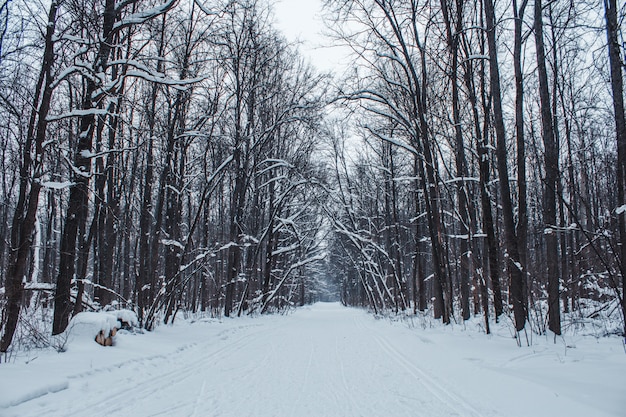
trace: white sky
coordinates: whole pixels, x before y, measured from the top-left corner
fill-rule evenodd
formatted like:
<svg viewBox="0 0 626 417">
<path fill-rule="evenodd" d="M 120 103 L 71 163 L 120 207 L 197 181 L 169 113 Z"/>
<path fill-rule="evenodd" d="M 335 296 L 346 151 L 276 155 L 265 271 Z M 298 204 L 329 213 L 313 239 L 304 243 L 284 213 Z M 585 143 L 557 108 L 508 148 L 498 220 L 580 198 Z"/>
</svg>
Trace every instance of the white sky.
<svg viewBox="0 0 626 417">
<path fill-rule="evenodd" d="M 276 0 L 274 7 L 277 27 L 286 36 L 289 41 L 301 41 L 300 50 L 304 56 L 310 59 L 311 63 L 321 71 L 325 72 L 329 71 L 342 72 L 347 64 L 346 56 L 348 51 L 342 47 L 330 47 L 331 40 L 324 37 L 325 27 L 321 15 L 322 0 Z"/>
</svg>

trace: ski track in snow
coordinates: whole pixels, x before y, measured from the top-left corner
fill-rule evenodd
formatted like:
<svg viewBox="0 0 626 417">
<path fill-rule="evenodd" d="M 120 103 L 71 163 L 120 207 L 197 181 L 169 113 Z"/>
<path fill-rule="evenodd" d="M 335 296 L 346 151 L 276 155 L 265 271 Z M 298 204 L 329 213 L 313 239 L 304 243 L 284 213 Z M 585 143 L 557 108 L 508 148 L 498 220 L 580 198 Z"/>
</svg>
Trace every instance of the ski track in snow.
<svg viewBox="0 0 626 417">
<path fill-rule="evenodd" d="M 0 416 L 201 416 L 205 417 L 326 416 L 365 417 L 373 416 L 410 417 L 473 417 L 566 415 L 612 415 L 608 413 L 590 414 L 588 404 L 570 404 L 571 398 L 562 400 L 534 382 L 531 374 L 518 379 L 510 372 L 517 362 L 545 353 L 519 354 L 511 343 L 512 358 L 492 367 L 488 366 L 489 357 L 457 357 L 463 349 L 449 351 L 439 339 L 426 337 L 421 330 L 391 325 L 360 310 L 343 308 L 338 304 L 319 303 L 286 316 L 263 317 L 249 320 L 225 319 L 224 323 L 193 327 L 196 337 L 192 342 L 181 339 L 181 346 L 169 351 L 101 366 L 91 370 L 79 369 L 69 376 L 63 390 L 24 397 L 31 399 L 0 410 Z M 481 395 L 484 385 L 507 386 L 510 391 L 521 390 L 539 402 L 534 406 L 523 397 L 521 405 L 506 409 L 514 401 L 496 389 L 495 398 Z M 479 344 L 472 353 L 481 352 Z"/>
<path fill-rule="evenodd" d="M 392 345 L 374 329 L 368 328 L 364 325 L 362 320 L 354 320 L 358 328 L 365 330 L 372 334 L 384 353 L 407 373 L 421 386 L 421 390 L 429 392 L 434 400 L 433 405 L 435 409 L 419 414 L 426 416 L 457 416 L 478 417 L 483 415 L 472 406 L 469 402 L 454 394 L 450 387 L 446 387 L 434 377 L 418 367 L 414 362 L 404 356 L 397 348 Z M 414 384 L 411 388 L 419 390 Z"/>
</svg>

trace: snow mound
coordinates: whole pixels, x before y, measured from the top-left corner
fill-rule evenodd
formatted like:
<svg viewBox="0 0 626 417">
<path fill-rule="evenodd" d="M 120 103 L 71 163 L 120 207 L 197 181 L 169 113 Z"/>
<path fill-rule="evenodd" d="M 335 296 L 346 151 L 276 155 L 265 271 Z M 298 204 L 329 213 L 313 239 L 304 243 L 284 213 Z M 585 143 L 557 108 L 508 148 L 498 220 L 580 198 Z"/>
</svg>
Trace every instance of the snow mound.
<svg viewBox="0 0 626 417">
<path fill-rule="evenodd" d="M 121 321 L 123 327 L 125 323 L 128 325 L 135 328 L 139 324 L 137 316 L 134 311 L 125 309 L 121 310 L 116 310 L 108 313 L 115 315 L 119 321 Z"/>
<path fill-rule="evenodd" d="M 131 328 L 138 325 L 138 320 L 136 314 L 130 310 L 116 310 L 105 312 L 82 312 L 73 317 L 64 333 L 57 337 L 57 342 L 54 343 L 59 351 L 65 351 L 69 345 L 73 344 L 79 341 L 92 341 L 101 331 L 107 338 L 113 329 Z"/>
<path fill-rule="evenodd" d="M 102 330 L 107 336 L 113 328 L 121 328 L 121 323 L 117 316 L 111 312 L 82 312 L 73 317 L 66 331 L 67 332 L 76 337 L 88 336 L 92 338 L 96 336 Z"/>
</svg>

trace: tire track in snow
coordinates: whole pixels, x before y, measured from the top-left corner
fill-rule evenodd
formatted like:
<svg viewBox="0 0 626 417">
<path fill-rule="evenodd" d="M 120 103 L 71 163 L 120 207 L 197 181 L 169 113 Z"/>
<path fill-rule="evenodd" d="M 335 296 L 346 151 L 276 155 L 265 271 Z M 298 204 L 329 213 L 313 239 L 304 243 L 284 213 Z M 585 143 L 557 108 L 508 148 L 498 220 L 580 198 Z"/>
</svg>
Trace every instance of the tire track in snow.
<svg viewBox="0 0 626 417">
<path fill-rule="evenodd" d="M 203 382 L 199 393 L 196 397 L 196 401 L 194 405 L 194 408 L 192 413 L 192 417 L 197 415 L 198 407 L 200 404 L 202 398 L 203 398 L 206 385 L 206 379 L 203 379 Z"/>
<path fill-rule="evenodd" d="M 454 394 L 450 389 L 443 384 L 436 378 L 417 366 L 410 360 L 397 348 L 379 334 L 377 330 L 364 324 L 362 320 L 355 319 L 361 329 L 370 331 L 376 342 L 389 357 L 404 369 L 405 369 L 429 392 L 445 406 L 453 411 L 457 416 L 464 417 L 483 417 L 483 414 L 479 411 L 470 403 L 458 395 Z"/>
<path fill-rule="evenodd" d="M 299 316 L 282 321 L 271 318 L 257 326 L 233 326 L 195 344 L 188 344 L 169 353 L 76 374 L 67 392 L 41 402 L 36 415 L 33 406 L 19 416 L 31 415 L 77 416 L 92 415 L 131 416 L 275 417 L 280 416 L 315 417 L 322 416 L 365 417 L 381 416 L 472 417 L 498 415 L 471 404 L 451 389 L 447 381 L 420 368 L 408 354 L 399 349 L 414 340 L 406 334 L 397 338 L 388 323 L 376 323 L 365 311 L 345 310 L 333 307 L 311 313 L 304 310 Z M 103 384 L 102 380 L 117 381 L 114 386 Z M 100 378 L 102 372 L 108 373 L 105 378 Z"/>
<path fill-rule="evenodd" d="M 356 400 L 355 400 L 353 392 L 350 388 L 346 377 L 344 361 L 342 360 L 342 356 L 339 351 L 339 341 L 337 337 L 335 339 L 335 353 L 339 363 L 339 365 L 344 394 L 349 400 L 354 410 L 360 408 Z"/>
<path fill-rule="evenodd" d="M 315 345 L 312 341 L 312 338 L 309 337 L 310 347 L 308 359 L 305 371 L 303 380 L 301 384 L 301 387 L 296 398 L 293 402 L 292 410 L 290 415 L 297 415 L 297 409 L 299 405 L 300 400 L 303 396 L 305 392 L 308 388 L 308 384 L 309 376 L 312 364 L 315 351 Z"/>
<path fill-rule="evenodd" d="M 165 361 L 169 359 L 168 355 L 157 355 L 151 358 L 132 363 L 133 367 L 142 370 L 129 378 L 125 378 L 123 385 L 114 388 L 105 387 L 98 393 L 89 397 L 93 402 L 80 404 L 80 407 L 67 410 L 63 415 L 81 417 L 87 415 L 115 415 L 119 413 L 126 415 L 133 415 L 132 411 L 133 405 L 119 399 L 128 398 L 143 399 L 150 396 L 170 389 L 172 385 L 180 384 L 190 378 L 198 376 L 198 370 L 203 368 L 221 358 L 221 354 L 228 352 L 234 352 L 243 348 L 244 342 L 268 330 L 264 328 L 254 332 L 247 333 L 228 343 L 223 344 L 218 348 L 208 354 L 201 354 L 192 357 L 200 359 L 188 361 L 188 352 L 184 355 L 178 356 L 183 359 L 178 363 L 166 362 L 167 370 L 161 373 L 158 368 Z M 187 345 L 176 350 L 172 355 L 178 355 L 181 351 L 200 350 L 207 347 L 212 348 L 214 340 L 206 342 Z M 150 363 L 157 368 L 157 373 L 150 375 L 149 381 L 145 379 L 146 374 L 145 365 Z M 100 372 L 113 372 L 124 367 L 120 365 L 113 368 L 106 368 L 97 372 L 89 372 L 88 377 L 92 377 Z M 183 403 L 174 403 L 170 410 L 176 410 L 190 404 Z M 46 408 L 42 408 L 39 415 L 47 414 Z M 82 381 L 85 375 L 79 374 L 77 378 Z M 166 414 L 171 408 L 163 410 Z M 231 328 L 226 332 L 231 333 Z"/>
<path fill-rule="evenodd" d="M 396 348 L 389 344 L 389 342 L 378 336 L 375 336 L 377 344 L 395 361 L 405 369 L 428 391 L 444 405 L 454 411 L 456 416 L 467 417 L 482 417 L 482 414 L 475 409 L 471 404 L 451 392 L 445 387 L 418 367 L 414 365 L 411 361 L 404 357 Z"/>
</svg>

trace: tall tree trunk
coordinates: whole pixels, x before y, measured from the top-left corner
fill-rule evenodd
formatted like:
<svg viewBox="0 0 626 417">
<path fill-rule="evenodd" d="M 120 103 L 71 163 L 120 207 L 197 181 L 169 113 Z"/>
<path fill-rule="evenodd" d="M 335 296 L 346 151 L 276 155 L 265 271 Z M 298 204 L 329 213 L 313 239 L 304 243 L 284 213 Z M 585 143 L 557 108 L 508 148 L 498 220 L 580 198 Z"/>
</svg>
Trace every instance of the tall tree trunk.
<svg viewBox="0 0 626 417">
<path fill-rule="evenodd" d="M 491 173 L 489 151 L 490 147 L 488 134 L 489 130 L 488 125 L 489 118 L 485 114 L 484 121 L 485 126 L 481 129 L 480 112 L 478 106 L 478 96 L 476 88 L 475 73 L 472 60 L 465 60 L 464 80 L 468 94 L 468 98 L 471 106 L 474 131 L 478 159 L 480 198 L 482 213 L 482 228 L 486 236 L 485 246 L 487 260 L 485 270 L 489 272 L 493 294 L 493 300 L 496 322 L 503 311 L 503 306 L 499 266 L 498 242 L 495 232 L 493 215 L 489 185 Z M 481 68 L 478 79 L 480 83 L 481 91 L 485 90 L 485 79 L 484 72 Z M 486 283 L 482 283 L 485 288 L 481 290 L 483 294 L 488 294 Z M 484 69 L 484 64 L 481 59 L 480 66 Z M 480 46 L 484 49 L 484 40 Z"/>
<path fill-rule="evenodd" d="M 414 156 L 413 171 L 413 176 L 416 177 L 414 186 L 415 214 L 416 218 L 415 223 L 415 255 L 413 268 L 415 292 L 417 300 L 414 300 L 419 311 L 423 312 L 427 309 L 426 288 L 426 284 L 421 252 L 421 248 L 422 230 L 421 221 L 419 217 L 421 213 L 421 203 L 419 195 L 420 183 L 424 179 L 418 176 L 422 174 L 419 169 L 418 156 Z"/>
<path fill-rule="evenodd" d="M 497 55 L 496 28 L 495 13 L 492 0 L 483 0 L 485 12 L 487 32 L 487 38 L 489 50 L 491 97 L 492 95 L 496 138 L 496 147 L 497 165 L 504 223 L 505 241 L 508 257 L 507 268 L 511 277 L 510 294 L 510 300 L 513 306 L 516 330 L 520 331 L 525 327 L 527 312 L 523 291 L 524 285 L 524 267 L 521 263 L 514 220 L 508 169 L 506 142 L 506 136 L 502 106 L 499 69 Z"/>
<path fill-rule="evenodd" d="M 146 160 L 139 223 L 139 263 L 136 275 L 134 292 L 138 309 L 137 311 L 140 325 L 144 326 L 144 319 L 151 300 L 151 288 L 153 272 L 151 268 L 150 253 L 151 240 L 150 240 L 152 212 L 152 189 L 154 174 L 154 164 L 153 147 L 154 137 L 152 131 L 153 125 L 149 130 L 148 145 L 146 153 Z M 152 106 L 154 112 L 156 97 L 153 95 Z"/>
<path fill-rule="evenodd" d="M 242 151 L 239 147 L 234 151 L 233 162 L 236 172 L 235 185 L 232 196 L 229 235 L 228 233 L 230 247 L 228 251 L 228 267 L 225 286 L 226 286 L 225 299 L 224 316 L 229 317 L 232 310 L 235 293 L 235 287 L 240 268 L 242 254 L 239 239 L 242 232 L 241 223 L 243 219 L 243 212 L 245 197 L 245 190 L 246 186 L 245 171 L 242 166 Z"/>
<path fill-rule="evenodd" d="M 82 108 L 85 114 L 80 117 L 78 140 L 76 144 L 73 164 L 72 175 L 74 184 L 71 188 L 66 215 L 66 220 L 61 240 L 59 272 L 55 294 L 55 301 L 53 327 L 52 334 L 56 335 L 64 331 L 68 324 L 72 308 L 70 297 L 71 282 L 74 277 L 77 248 L 77 240 L 83 240 L 84 236 L 78 236 L 79 230 L 83 230 L 89 211 L 89 185 L 91 174 L 91 157 L 93 137 L 96 126 L 96 119 L 94 111 L 102 108 L 101 99 L 104 95 L 93 96 L 99 86 L 94 78 L 87 78 Z M 95 73 L 106 72 L 113 43 L 113 32 L 114 24 L 120 11 L 116 7 L 115 0 L 106 0 L 103 13 L 102 34 L 98 52 L 93 67 Z"/>
<path fill-rule="evenodd" d="M 412 77 L 416 87 L 415 96 L 417 113 L 416 117 L 418 124 L 415 129 L 419 136 L 416 139 L 420 145 L 424 158 L 419 160 L 421 176 L 424 180 L 422 184 L 423 188 L 434 267 L 436 304 L 440 304 L 442 323 L 449 324 L 451 319 L 452 289 L 448 286 L 449 281 L 445 261 L 445 251 L 443 235 L 443 227 L 441 218 L 439 180 L 437 170 L 437 162 L 432 146 L 427 119 L 426 101 L 427 95 L 426 87 L 427 73 L 427 67 L 425 53 L 421 53 L 421 82 L 414 68 Z M 417 31 L 415 27 L 417 20 L 417 16 L 414 9 L 412 19 L 417 40 Z M 407 62 L 411 60 L 410 55 L 406 49 L 406 44 L 402 42 Z"/>
<path fill-rule="evenodd" d="M 571 288 L 571 277 L 569 276 L 568 251 L 567 243 L 572 233 L 566 226 L 565 203 L 564 189 L 562 180 L 559 173 L 556 183 L 556 192 L 558 203 L 558 225 L 561 230 L 559 234 L 560 256 L 560 273 L 559 280 L 563 290 L 560 295 L 562 297 L 563 309 L 565 313 L 569 313 L 569 304 L 568 299 Z M 557 149 L 557 156 L 560 152 L 560 145 L 561 141 L 558 120 L 559 75 L 562 70 L 562 67 L 559 61 L 557 42 L 557 36 L 555 32 L 555 28 L 557 24 L 554 20 L 552 2 L 548 7 L 548 14 L 551 40 L 552 46 L 552 66 L 553 70 L 552 79 L 552 92 L 551 109 L 553 124 L 554 137 Z"/>
<path fill-rule="evenodd" d="M 405 294 L 406 284 L 403 270 L 403 266 L 401 252 L 401 232 L 400 221 L 398 211 L 397 191 L 396 182 L 392 180 L 391 185 L 391 201 L 392 217 L 394 228 L 394 255 L 393 260 L 395 264 L 395 270 L 396 284 L 398 288 L 398 294 L 400 307 L 403 312 L 407 307 L 407 294 Z M 396 171 L 393 156 L 394 155 L 390 154 L 390 165 L 391 177 L 395 179 Z"/>
<path fill-rule="evenodd" d="M 441 0 L 441 5 L 446 31 L 448 47 L 451 57 L 451 67 L 449 73 L 452 95 L 452 108 L 455 137 L 455 153 L 457 185 L 458 207 L 460 218 L 460 266 L 461 300 L 462 314 L 464 320 L 468 320 L 471 316 L 469 296 L 470 296 L 470 288 L 471 254 L 470 250 L 471 228 L 471 223 L 469 209 L 469 202 L 465 180 L 467 176 L 467 167 L 461 117 L 460 111 L 458 74 L 459 60 L 459 38 L 462 32 L 463 0 L 455 0 L 456 10 L 453 23 L 450 16 L 451 11 L 445 1 Z"/>
<path fill-rule="evenodd" d="M 424 147 L 424 153 L 426 161 L 419 160 L 419 165 L 421 165 L 421 176 L 426 180 L 422 182 L 425 198 L 425 202 L 431 246 L 435 279 L 434 283 L 435 295 L 435 306 L 434 308 L 435 318 L 441 318 L 445 324 L 450 324 L 450 311 L 449 307 L 451 299 L 445 263 L 443 235 L 439 205 L 440 194 L 438 184 L 436 177 L 433 156 L 431 149 L 430 139 L 426 137 L 421 141 Z"/>
<path fill-rule="evenodd" d="M 543 141 L 544 145 L 545 175 L 544 206 L 544 223 L 545 229 L 544 236 L 546 248 L 546 258 L 548 278 L 548 309 L 549 329 L 557 335 L 561 335 L 559 284 L 559 265 L 558 244 L 556 232 L 556 201 L 557 183 L 559 179 L 558 145 L 555 137 L 548 82 L 543 34 L 542 0 L 535 0 L 535 36 L 537 60 Z"/>
<path fill-rule="evenodd" d="M 622 64 L 620 55 L 619 30 L 619 24 L 617 16 L 617 0 L 604 0 L 607 36 L 611 78 L 611 84 L 616 131 L 617 147 L 617 192 L 618 206 L 623 208 L 626 203 L 625 198 L 626 164 L 626 120 L 624 106 L 624 100 Z M 624 333 L 626 337 L 626 212 L 618 213 L 619 245 L 619 268 L 622 278 L 622 309 L 624 320 Z"/>
<path fill-rule="evenodd" d="M 521 264 L 524 268 L 523 272 L 524 278 L 522 283 L 524 304 L 526 304 L 528 299 L 527 290 L 527 271 L 528 221 L 527 198 L 526 167 L 526 158 L 524 128 L 524 91 L 522 67 L 522 31 L 523 19 L 528 0 L 523 0 L 518 9 L 517 0 L 513 0 L 514 26 L 514 55 L 513 59 L 515 82 L 515 125 L 517 152 L 517 174 L 518 196 L 518 213 L 517 236 L 519 256 Z"/>
<path fill-rule="evenodd" d="M 180 292 L 181 278 L 180 266 L 184 252 L 184 243 L 180 242 L 181 237 L 180 226 L 182 218 L 182 193 L 185 163 L 186 147 L 181 139 L 177 139 L 186 127 L 186 94 L 177 91 L 174 107 L 174 113 L 168 131 L 168 143 L 171 142 L 175 151 L 173 159 L 170 164 L 173 168 L 169 170 L 166 182 L 165 234 L 167 238 L 175 243 L 166 245 L 164 258 L 166 290 L 166 309 L 163 323 L 167 323 L 174 310 L 175 304 L 178 300 L 177 296 Z M 186 60 L 179 78 L 183 79 L 187 76 Z"/>
<path fill-rule="evenodd" d="M 155 261 L 152 257 L 155 252 L 152 247 L 158 246 L 159 230 L 155 227 L 153 219 L 160 214 L 154 213 L 153 190 L 155 174 L 154 143 L 157 134 L 156 127 L 156 121 L 157 103 L 159 95 L 159 86 L 154 83 L 151 87 L 150 100 L 146 106 L 148 132 L 145 169 L 139 223 L 139 263 L 136 275 L 134 293 L 137 305 L 139 324 L 145 328 L 149 308 L 154 298 L 156 280 L 155 279 Z M 156 72 L 163 73 L 165 41 L 165 29 L 168 15 L 164 14 L 161 19 L 158 44 Z"/>
</svg>

